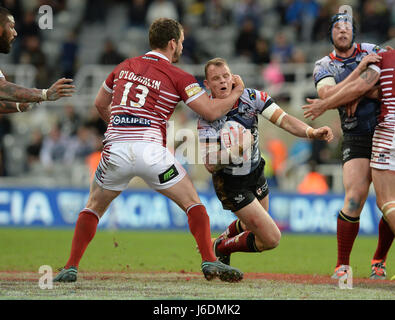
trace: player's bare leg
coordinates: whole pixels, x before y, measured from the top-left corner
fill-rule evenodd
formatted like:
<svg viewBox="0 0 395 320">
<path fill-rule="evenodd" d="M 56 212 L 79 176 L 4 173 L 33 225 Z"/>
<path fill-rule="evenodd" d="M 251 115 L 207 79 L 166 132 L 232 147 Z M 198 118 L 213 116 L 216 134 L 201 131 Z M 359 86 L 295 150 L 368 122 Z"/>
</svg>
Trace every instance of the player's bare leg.
<svg viewBox="0 0 395 320">
<path fill-rule="evenodd" d="M 105 189 L 98 185 L 94 179 L 91 184 L 89 197 L 87 203 L 85 207 L 95 212 L 100 217 L 102 217 L 111 203 L 122 191 L 116 191 Z"/>
<path fill-rule="evenodd" d="M 360 215 L 369 192 L 369 188 L 372 181 L 371 171 L 370 166 L 370 160 L 362 158 L 356 158 L 348 161 L 344 164 L 343 169 L 343 182 L 345 190 L 345 194 L 344 205 L 341 211 L 348 216 L 354 218 L 358 218 Z"/>
<path fill-rule="evenodd" d="M 114 198 L 115 199 L 121 192 L 119 191 L 113 191 L 102 188 L 94 181 L 92 181 L 89 196 L 86 207 L 80 212 L 77 220 L 73 237 L 70 256 L 65 266 L 61 271 L 54 279 L 55 282 L 73 282 L 77 280 L 77 272 L 80 261 L 87 247 L 95 235 L 99 220 L 103 215 Z"/>
<path fill-rule="evenodd" d="M 245 207 L 235 213 L 238 217 L 245 225 L 247 230 L 251 231 L 254 235 L 256 249 L 259 251 L 269 250 L 277 247 L 281 238 L 281 233 L 277 226 L 264 207 L 256 198 L 255 200 Z M 269 197 L 265 197 L 261 202 L 265 200 L 265 199 Z"/>
<path fill-rule="evenodd" d="M 378 279 L 386 279 L 386 260 L 388 252 L 393 242 L 395 230 L 395 197 L 394 193 L 395 187 L 395 172 L 388 170 L 379 170 L 372 167 L 372 174 L 373 182 L 376 193 L 376 199 L 377 205 L 380 209 L 383 215 L 379 224 L 379 239 L 376 251 L 371 262 L 371 273 L 370 278 L 375 280 Z"/>
<path fill-rule="evenodd" d="M 337 278 L 342 275 L 342 266 L 348 266 L 352 248 L 359 231 L 359 223 L 360 215 L 369 192 L 369 188 L 371 183 L 371 176 L 370 163 L 369 159 L 361 158 L 355 158 L 346 162 L 343 166 L 343 182 L 345 190 L 345 195 L 343 208 L 339 213 L 337 220 L 337 261 L 335 271 L 332 277 Z"/>
<path fill-rule="evenodd" d="M 230 255 L 234 252 L 259 252 L 273 249 L 277 247 L 281 238 L 281 233 L 277 226 L 267 211 L 269 200 L 269 196 L 266 196 L 265 198 L 259 201 L 256 199 L 248 205 L 237 211 L 235 213 L 239 219 L 233 223 L 238 223 L 238 231 L 235 230 L 227 235 L 222 235 L 214 241 L 215 252 L 221 261 L 228 264 L 230 263 Z"/>
<path fill-rule="evenodd" d="M 188 175 L 186 176 L 174 185 L 166 189 L 156 190 L 175 202 L 178 206 L 186 212 L 188 219 L 189 228 L 197 243 L 199 251 L 202 257 L 202 270 L 207 280 L 210 280 L 218 276 L 221 280 L 231 282 L 239 281 L 243 278 L 243 273 L 236 269 L 223 264 L 216 259 L 211 243 L 211 235 L 209 217 L 205 208 L 201 203 L 200 199 L 194 186 Z"/>
<path fill-rule="evenodd" d="M 395 192 L 394 194 L 395 186 L 395 171 L 385 170 L 379 170 L 372 167 L 372 173 L 374 186 L 376 193 L 376 201 L 378 206 L 382 212 L 385 219 L 388 223 L 391 229 L 395 234 Z"/>
</svg>

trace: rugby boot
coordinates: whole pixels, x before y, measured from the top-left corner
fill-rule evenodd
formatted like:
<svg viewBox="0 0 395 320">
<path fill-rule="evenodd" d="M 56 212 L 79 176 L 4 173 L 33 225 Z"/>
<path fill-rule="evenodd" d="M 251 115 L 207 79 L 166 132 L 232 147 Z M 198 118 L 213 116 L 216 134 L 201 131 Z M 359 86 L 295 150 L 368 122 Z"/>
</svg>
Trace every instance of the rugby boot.
<svg viewBox="0 0 395 320">
<path fill-rule="evenodd" d="M 345 275 L 346 273 L 347 275 L 347 269 L 348 271 L 349 267 L 348 265 L 340 265 L 335 268 L 334 273 L 331 277 L 333 279 L 339 279 Z"/>
<path fill-rule="evenodd" d="M 210 281 L 217 277 L 222 281 L 229 282 L 237 282 L 243 279 L 243 273 L 239 270 L 223 263 L 217 260 L 212 262 L 207 261 L 203 261 L 201 267 L 203 273 L 206 279 Z"/>
<path fill-rule="evenodd" d="M 63 268 L 57 275 L 53 280 L 53 282 L 75 282 L 77 279 L 77 268 L 71 266 L 67 269 Z"/>
<path fill-rule="evenodd" d="M 377 280 L 382 280 L 386 279 L 386 264 L 384 260 L 372 260 L 371 263 L 371 272 L 370 279 Z"/>
</svg>

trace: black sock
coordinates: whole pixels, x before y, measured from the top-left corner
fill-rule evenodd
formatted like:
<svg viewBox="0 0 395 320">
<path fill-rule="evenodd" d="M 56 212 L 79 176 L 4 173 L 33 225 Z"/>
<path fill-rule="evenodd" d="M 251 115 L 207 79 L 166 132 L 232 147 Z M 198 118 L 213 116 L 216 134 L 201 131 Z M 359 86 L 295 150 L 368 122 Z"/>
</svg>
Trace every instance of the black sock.
<svg viewBox="0 0 395 320">
<path fill-rule="evenodd" d="M 341 209 L 339 212 L 338 219 L 342 219 L 341 220 L 353 223 L 356 223 L 360 221 L 360 217 L 351 217 L 347 215 L 343 212 L 342 211 Z"/>
</svg>

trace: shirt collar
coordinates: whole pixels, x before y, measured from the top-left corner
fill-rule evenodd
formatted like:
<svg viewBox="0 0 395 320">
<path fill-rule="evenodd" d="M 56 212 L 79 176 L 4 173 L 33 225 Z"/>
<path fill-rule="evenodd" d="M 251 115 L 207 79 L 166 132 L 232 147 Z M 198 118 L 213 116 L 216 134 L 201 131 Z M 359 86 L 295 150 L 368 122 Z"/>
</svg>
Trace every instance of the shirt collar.
<svg viewBox="0 0 395 320">
<path fill-rule="evenodd" d="M 166 60 L 169 62 L 170 62 L 168 58 L 166 56 L 159 52 L 155 51 L 150 51 L 145 54 L 146 55 L 154 55 Z"/>
</svg>

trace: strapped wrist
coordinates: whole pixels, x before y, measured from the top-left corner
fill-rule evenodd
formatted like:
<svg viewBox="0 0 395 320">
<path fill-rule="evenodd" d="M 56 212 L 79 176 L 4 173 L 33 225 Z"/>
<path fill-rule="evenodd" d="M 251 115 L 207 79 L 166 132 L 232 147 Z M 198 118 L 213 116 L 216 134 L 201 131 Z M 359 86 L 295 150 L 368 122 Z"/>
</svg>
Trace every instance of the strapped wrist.
<svg viewBox="0 0 395 320">
<path fill-rule="evenodd" d="M 314 133 L 313 135 L 314 128 L 313 128 L 309 126 L 306 128 L 306 137 L 310 139 L 314 138 Z"/>
<path fill-rule="evenodd" d="M 47 101 L 48 100 L 47 93 L 48 89 L 42 89 L 41 93 L 42 99 L 43 101 Z"/>
</svg>

